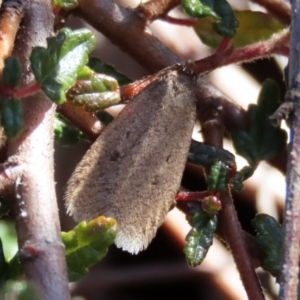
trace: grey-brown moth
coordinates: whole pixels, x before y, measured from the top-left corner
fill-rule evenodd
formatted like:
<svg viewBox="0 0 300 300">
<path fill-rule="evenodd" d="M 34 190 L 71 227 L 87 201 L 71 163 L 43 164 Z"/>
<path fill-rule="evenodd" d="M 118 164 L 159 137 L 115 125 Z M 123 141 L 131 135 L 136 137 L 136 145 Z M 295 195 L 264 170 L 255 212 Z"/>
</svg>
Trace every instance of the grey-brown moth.
<svg viewBox="0 0 300 300">
<path fill-rule="evenodd" d="M 158 74 L 157 79 L 141 91 L 104 130 L 81 160 L 68 183 L 66 194 L 66 206 L 69 214 L 73 216 L 76 221 L 89 220 L 102 215 L 115 218 L 118 223 L 118 233 L 115 240 L 116 246 L 134 254 L 146 248 L 155 235 L 158 228 L 162 223 L 171 206 L 180 187 L 180 183 L 186 161 L 196 115 L 196 102 L 194 90 L 196 79 L 185 67 L 174 67 Z"/>
</svg>

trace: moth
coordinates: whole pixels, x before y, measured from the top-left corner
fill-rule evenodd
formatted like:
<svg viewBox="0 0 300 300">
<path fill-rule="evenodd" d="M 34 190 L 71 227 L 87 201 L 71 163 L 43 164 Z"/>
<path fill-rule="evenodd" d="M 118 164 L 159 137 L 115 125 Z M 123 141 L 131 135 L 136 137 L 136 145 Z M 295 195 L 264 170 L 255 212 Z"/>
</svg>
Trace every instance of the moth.
<svg viewBox="0 0 300 300">
<path fill-rule="evenodd" d="M 115 241 L 116 246 L 131 253 L 136 254 L 147 247 L 173 204 L 179 188 L 187 157 L 196 116 L 196 105 L 195 90 L 196 78 L 185 66 L 175 66 L 157 74 L 157 78 L 133 98 L 113 121 L 109 124 L 87 152 L 77 166 L 67 185 L 65 200 L 68 213 L 73 216 L 76 221 L 89 220 L 102 215 L 115 218 L 118 223 L 118 231 Z"/>
</svg>

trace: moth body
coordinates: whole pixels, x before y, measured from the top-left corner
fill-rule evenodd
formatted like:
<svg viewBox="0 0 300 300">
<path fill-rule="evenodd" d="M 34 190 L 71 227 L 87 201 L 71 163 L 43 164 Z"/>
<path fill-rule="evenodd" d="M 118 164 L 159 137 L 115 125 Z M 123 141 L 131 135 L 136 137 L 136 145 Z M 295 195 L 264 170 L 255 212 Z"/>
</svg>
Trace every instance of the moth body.
<svg viewBox="0 0 300 300">
<path fill-rule="evenodd" d="M 171 70 L 150 84 L 137 95 L 105 129 L 81 160 L 68 183 L 66 194 L 66 204 L 68 212 L 78 221 L 92 219 L 101 215 L 116 218 L 119 228 L 115 242 L 116 246 L 134 254 L 146 248 L 155 235 L 158 228 L 162 223 L 171 206 L 178 191 L 187 156 L 196 115 L 196 102 L 194 92 L 195 78 L 181 69 Z"/>
</svg>

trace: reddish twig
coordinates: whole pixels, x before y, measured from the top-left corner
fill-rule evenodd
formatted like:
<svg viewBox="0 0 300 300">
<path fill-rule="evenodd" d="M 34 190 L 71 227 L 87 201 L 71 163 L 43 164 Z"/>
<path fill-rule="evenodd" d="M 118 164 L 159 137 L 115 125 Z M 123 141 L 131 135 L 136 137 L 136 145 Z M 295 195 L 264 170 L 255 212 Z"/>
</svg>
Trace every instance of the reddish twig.
<svg viewBox="0 0 300 300">
<path fill-rule="evenodd" d="M 251 261 L 251 257 L 247 250 L 242 229 L 241 228 L 233 202 L 229 187 L 225 191 L 220 193 L 220 199 L 222 204 L 222 208 L 218 214 L 219 218 L 218 232 L 221 236 L 228 244 L 230 248 L 242 281 L 248 296 L 249 300 L 261 300 L 265 299 L 259 282 Z M 210 120 L 208 115 L 202 124 L 202 132 L 205 143 L 212 145 L 219 148 L 223 148 L 223 128 L 217 115 L 214 120 Z"/>
<path fill-rule="evenodd" d="M 196 62 L 194 66 L 194 71 L 198 74 L 209 72 L 217 68 L 227 65 L 232 64 L 252 61 L 259 58 L 268 57 L 274 54 L 279 54 L 283 55 L 288 56 L 289 52 L 289 49 L 287 45 L 290 35 L 288 30 L 285 30 L 280 33 L 275 35 L 269 40 L 257 43 L 241 48 L 234 49 L 230 48 L 228 50 L 221 52 L 222 53 L 217 52 L 212 55 L 200 60 Z"/>
<path fill-rule="evenodd" d="M 212 192 L 211 191 L 193 192 L 188 192 L 180 191 L 176 196 L 176 201 L 185 201 L 196 200 L 200 200 L 208 196 L 211 196 L 212 194 Z"/>
<path fill-rule="evenodd" d="M 231 46 L 233 42 L 232 38 L 224 37 L 226 38 L 223 38 L 218 46 L 215 51 L 215 53 L 221 53 L 227 50 Z"/>
<path fill-rule="evenodd" d="M 65 103 L 57 108 L 57 111 L 76 126 L 91 139 L 94 140 L 97 138 L 105 126 L 105 125 L 101 123 L 97 117 L 93 114 L 89 112 L 86 112 L 83 108 L 78 106 L 74 106 L 67 101 Z"/>
<path fill-rule="evenodd" d="M 197 20 L 191 19 L 180 19 L 171 17 L 172 16 L 167 16 L 167 15 L 160 19 L 167 22 L 169 22 L 167 23 L 178 25 L 192 27 L 195 25 L 196 21 Z"/>
<path fill-rule="evenodd" d="M 242 281 L 246 291 L 250 300 L 261 300 L 265 299 L 259 282 L 246 247 L 242 230 L 240 224 L 238 220 L 236 211 L 234 206 L 232 196 L 228 190 L 220 194 L 220 199 L 222 204 L 222 208 L 219 214 L 219 223 L 222 228 L 221 232 L 226 235 L 226 240 L 230 248 Z"/>
</svg>

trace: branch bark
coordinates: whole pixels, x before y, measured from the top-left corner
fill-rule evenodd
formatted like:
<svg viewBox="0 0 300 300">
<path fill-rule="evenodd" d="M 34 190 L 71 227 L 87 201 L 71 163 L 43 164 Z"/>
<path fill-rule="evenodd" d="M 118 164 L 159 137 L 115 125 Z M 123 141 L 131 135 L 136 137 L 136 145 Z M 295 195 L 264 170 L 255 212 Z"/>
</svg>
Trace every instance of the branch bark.
<svg viewBox="0 0 300 300">
<path fill-rule="evenodd" d="M 24 130 L 19 137 L 8 141 L 8 162 L 23 166 L 23 171 L 18 177 L 15 183 L 15 193 L 16 203 L 15 208 L 17 233 L 20 252 L 20 257 L 25 275 L 36 283 L 41 295 L 41 299 L 49 300 L 70 299 L 64 249 L 61 239 L 57 205 L 56 201 L 53 160 L 53 126 L 55 106 L 42 92 L 35 95 L 22 99 L 23 109 Z M 33 46 L 45 46 L 47 37 L 52 34 L 53 20 L 51 1 L 43 0 L 30 0 L 25 2 L 25 13 L 23 25 L 18 33 L 15 46 L 14 55 L 21 60 L 23 67 L 22 85 L 27 86 L 33 79 L 30 69 L 29 56 Z"/>
<path fill-rule="evenodd" d="M 291 132 L 292 137 L 290 151 L 288 158 L 287 179 L 287 190 L 285 211 L 283 228 L 285 233 L 283 255 L 282 275 L 281 282 L 280 299 L 288 299 L 290 300 L 297 299 L 298 289 L 299 263 L 300 239 L 300 204 L 299 200 L 300 190 L 300 78 L 300 43 L 299 39 L 300 33 L 300 0 L 293 0 L 291 3 L 292 20 L 291 29 L 290 54 L 289 63 L 289 89 L 285 99 L 294 103 L 294 113 Z"/>
</svg>

